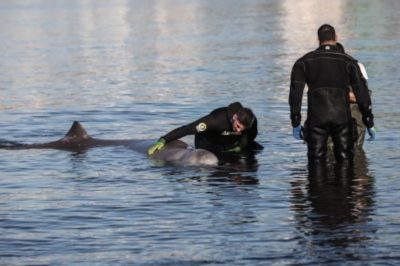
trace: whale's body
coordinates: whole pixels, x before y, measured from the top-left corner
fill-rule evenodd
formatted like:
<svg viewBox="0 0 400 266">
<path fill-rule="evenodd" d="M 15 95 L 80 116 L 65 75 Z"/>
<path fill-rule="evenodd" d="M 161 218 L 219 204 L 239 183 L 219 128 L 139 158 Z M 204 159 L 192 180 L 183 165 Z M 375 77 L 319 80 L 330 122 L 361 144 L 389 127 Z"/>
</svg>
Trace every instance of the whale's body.
<svg viewBox="0 0 400 266">
<path fill-rule="evenodd" d="M 8 142 L 7 145 L 2 145 L 2 148 L 13 149 L 56 149 L 74 151 L 84 151 L 91 148 L 113 146 L 124 146 L 141 153 L 147 154 L 147 150 L 154 141 L 150 140 L 137 140 L 133 139 L 119 140 L 112 140 L 92 138 L 78 121 L 74 121 L 67 134 L 62 138 L 58 140 L 46 143 L 30 144 L 12 143 Z M 218 158 L 212 152 L 202 149 L 195 149 L 189 148 L 187 144 L 179 140 L 177 140 L 169 143 L 162 149 L 156 152 L 151 158 L 154 159 L 181 165 L 218 165 Z"/>
</svg>

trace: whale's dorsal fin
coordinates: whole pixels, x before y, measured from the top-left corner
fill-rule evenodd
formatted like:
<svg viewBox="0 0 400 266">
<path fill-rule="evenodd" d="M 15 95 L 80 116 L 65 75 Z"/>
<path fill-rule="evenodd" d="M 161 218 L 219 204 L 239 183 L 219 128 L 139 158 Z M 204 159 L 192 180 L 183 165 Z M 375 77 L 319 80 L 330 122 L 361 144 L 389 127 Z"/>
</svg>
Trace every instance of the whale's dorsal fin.
<svg viewBox="0 0 400 266">
<path fill-rule="evenodd" d="M 74 121 L 71 127 L 65 136 L 65 137 L 69 138 L 80 139 L 89 139 L 90 137 L 86 131 L 83 127 L 78 121 Z"/>
</svg>

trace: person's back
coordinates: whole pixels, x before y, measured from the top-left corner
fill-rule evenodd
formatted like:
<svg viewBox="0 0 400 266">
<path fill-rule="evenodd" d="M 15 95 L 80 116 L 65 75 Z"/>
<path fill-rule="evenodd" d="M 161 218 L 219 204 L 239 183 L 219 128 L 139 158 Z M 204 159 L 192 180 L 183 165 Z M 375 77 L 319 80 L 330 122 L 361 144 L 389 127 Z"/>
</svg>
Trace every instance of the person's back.
<svg viewBox="0 0 400 266">
<path fill-rule="evenodd" d="M 294 63 L 292 71 L 289 100 L 293 133 L 296 139 L 301 139 L 301 105 L 304 87 L 308 84 L 308 105 L 307 120 L 305 124 L 305 139 L 307 143 L 309 160 L 313 162 L 326 161 L 327 141 L 329 136 L 333 139 L 336 160 L 340 161 L 352 159 L 353 153 L 353 131 L 349 97 L 349 87 L 353 88 L 360 110 L 363 115 L 363 121 L 372 133 L 373 121 L 371 102 L 366 83 L 362 79 L 361 72 L 356 60 L 344 53 L 337 44 L 335 29 L 331 26 L 326 24 L 319 27 L 318 34 L 320 44 L 319 48 L 305 55 Z"/>
<path fill-rule="evenodd" d="M 308 87 L 308 104 L 307 125 L 312 126 L 317 125 L 331 127 L 334 125 L 340 125 L 344 123 L 348 123 L 351 118 L 348 95 L 350 82 L 349 77 L 349 69 L 357 67 L 357 62 L 346 54 L 342 53 L 333 45 L 325 45 L 320 47 L 315 51 L 309 53 L 297 62 L 305 69 L 305 77 Z"/>
</svg>

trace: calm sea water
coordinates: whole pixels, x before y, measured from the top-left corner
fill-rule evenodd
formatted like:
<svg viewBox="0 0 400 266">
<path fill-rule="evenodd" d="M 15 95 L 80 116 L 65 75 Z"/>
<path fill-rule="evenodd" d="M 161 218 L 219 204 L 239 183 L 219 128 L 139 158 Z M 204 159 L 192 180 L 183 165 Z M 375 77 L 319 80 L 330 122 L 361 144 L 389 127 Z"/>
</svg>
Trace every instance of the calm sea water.
<svg viewBox="0 0 400 266">
<path fill-rule="evenodd" d="M 211 168 L 162 165 L 130 150 L 120 147 L 99 148 L 80 153 L 52 150 L 0 151 L 0 265 L 316 265 L 397 265 L 400 260 L 400 209 L 399 94 L 400 44 L 399 21 L 400 2 L 394 0 L 380 1 L 319 1 L 315 0 L 257 1 L 123 1 L 20 0 L 22 1 L 0 1 L 0 139 L 30 143 L 51 141 L 63 137 L 74 120 L 80 121 L 91 135 L 98 138 L 156 138 L 173 128 L 207 114 L 211 110 L 238 100 L 253 109 L 260 120 L 258 141 L 266 147 L 247 162 Z M 292 138 L 287 101 L 290 71 L 295 60 L 317 46 L 316 31 L 323 22 L 335 25 L 341 41 L 348 52 L 365 64 L 369 75 L 379 139 L 365 144 L 363 152 L 358 152 L 354 168 L 346 170 L 331 164 L 323 169 L 307 169 L 306 146 Z"/>
</svg>

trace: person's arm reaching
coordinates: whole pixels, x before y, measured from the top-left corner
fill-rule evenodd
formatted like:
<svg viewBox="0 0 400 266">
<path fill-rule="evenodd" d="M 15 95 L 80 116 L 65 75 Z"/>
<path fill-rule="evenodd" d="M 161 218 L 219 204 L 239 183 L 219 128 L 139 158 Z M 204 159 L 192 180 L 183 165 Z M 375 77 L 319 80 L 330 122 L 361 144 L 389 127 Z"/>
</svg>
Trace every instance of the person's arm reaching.
<svg viewBox="0 0 400 266">
<path fill-rule="evenodd" d="M 209 129 L 212 124 L 213 118 L 211 115 L 207 115 L 191 123 L 177 128 L 171 131 L 165 135 L 163 136 L 148 149 L 148 155 L 151 156 L 157 151 L 163 148 L 166 144 L 167 143 L 171 141 L 176 140 L 188 135 L 192 135 L 198 133 L 203 132 Z"/>
</svg>

